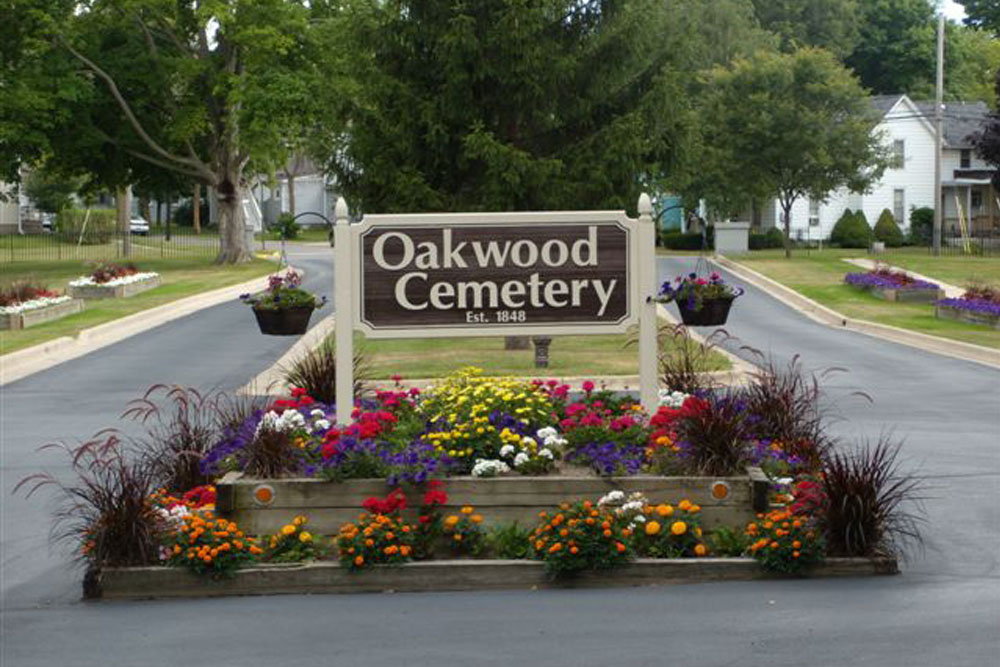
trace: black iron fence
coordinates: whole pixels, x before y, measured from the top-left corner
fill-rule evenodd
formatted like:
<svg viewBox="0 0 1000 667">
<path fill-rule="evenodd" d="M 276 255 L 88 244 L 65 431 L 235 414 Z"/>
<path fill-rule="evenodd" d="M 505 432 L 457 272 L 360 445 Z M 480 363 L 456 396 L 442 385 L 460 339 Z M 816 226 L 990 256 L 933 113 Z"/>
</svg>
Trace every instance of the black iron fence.
<svg viewBox="0 0 1000 667">
<path fill-rule="evenodd" d="M 977 232 L 974 236 L 964 237 L 959 234 L 946 233 L 942 235 L 941 254 L 951 256 L 955 255 L 992 256 L 1000 257 L 1000 230 L 989 232 Z"/>
<path fill-rule="evenodd" d="M 152 226 L 148 233 L 134 233 L 126 234 L 117 230 L 96 235 L 88 235 L 82 238 L 77 234 L 46 231 L 32 234 L 8 233 L 0 234 L 0 264 L 5 263 L 71 260 L 134 260 L 166 258 L 199 258 L 216 256 L 221 248 L 217 229 L 206 229 L 197 234 L 191 228 L 169 229 Z"/>
</svg>

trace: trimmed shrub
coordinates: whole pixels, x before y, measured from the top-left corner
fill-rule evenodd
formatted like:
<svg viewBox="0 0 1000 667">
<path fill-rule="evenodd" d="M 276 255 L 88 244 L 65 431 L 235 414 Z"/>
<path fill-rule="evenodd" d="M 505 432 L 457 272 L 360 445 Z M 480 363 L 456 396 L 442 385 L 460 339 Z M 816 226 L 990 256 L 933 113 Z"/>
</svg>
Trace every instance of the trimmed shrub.
<svg viewBox="0 0 1000 667">
<path fill-rule="evenodd" d="M 295 220 L 293 215 L 289 213 L 283 213 L 277 217 L 276 222 L 269 228 L 281 239 L 289 240 L 297 238 L 301 229 L 299 225 Z"/>
<path fill-rule="evenodd" d="M 903 234 L 896 222 L 892 212 L 885 208 L 880 215 L 874 229 L 874 236 L 876 240 L 884 243 L 886 247 L 899 247 L 903 245 L 905 239 Z"/>
<path fill-rule="evenodd" d="M 117 222 L 117 212 L 113 209 L 65 209 L 58 213 L 56 225 L 59 233 L 67 242 L 81 243 L 85 245 L 99 245 L 109 243 L 115 234 Z"/>
<path fill-rule="evenodd" d="M 933 235 L 934 209 L 929 207 L 912 208 L 910 215 L 909 242 L 915 245 L 928 246 L 932 243 Z"/>
<path fill-rule="evenodd" d="M 750 250 L 773 249 L 784 247 L 784 236 L 782 231 L 778 228 L 772 227 L 764 233 L 750 233 L 748 242 Z"/>
<path fill-rule="evenodd" d="M 699 250 L 703 249 L 703 241 L 701 233 L 664 232 L 660 236 L 661 245 L 669 249 L 678 250 Z M 708 227 L 705 239 L 705 249 L 709 249 L 713 247 L 714 243 L 714 227 Z"/>
<path fill-rule="evenodd" d="M 193 227 L 193 203 L 189 200 L 181 203 L 173 210 L 172 222 L 178 226 Z M 200 208 L 200 225 L 203 228 L 209 225 L 210 217 L 210 210 L 207 200 L 202 200 Z"/>
<path fill-rule="evenodd" d="M 830 242 L 845 248 L 869 248 L 873 239 L 873 232 L 863 211 L 852 213 L 848 208 L 835 225 L 831 233 Z"/>
</svg>

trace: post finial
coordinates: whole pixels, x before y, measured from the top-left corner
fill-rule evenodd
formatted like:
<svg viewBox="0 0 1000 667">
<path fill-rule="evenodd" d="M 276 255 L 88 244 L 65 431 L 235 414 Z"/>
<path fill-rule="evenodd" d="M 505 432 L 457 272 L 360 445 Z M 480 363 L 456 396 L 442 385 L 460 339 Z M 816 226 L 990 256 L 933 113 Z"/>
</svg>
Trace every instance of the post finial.
<svg viewBox="0 0 1000 667">
<path fill-rule="evenodd" d="M 346 201 L 342 196 L 338 196 L 334 210 L 335 218 L 337 221 L 349 219 L 349 210 Z"/>
<path fill-rule="evenodd" d="M 650 197 L 647 193 L 643 192 L 640 195 L 638 202 L 638 212 L 640 216 L 652 216 L 653 209 Z"/>
</svg>

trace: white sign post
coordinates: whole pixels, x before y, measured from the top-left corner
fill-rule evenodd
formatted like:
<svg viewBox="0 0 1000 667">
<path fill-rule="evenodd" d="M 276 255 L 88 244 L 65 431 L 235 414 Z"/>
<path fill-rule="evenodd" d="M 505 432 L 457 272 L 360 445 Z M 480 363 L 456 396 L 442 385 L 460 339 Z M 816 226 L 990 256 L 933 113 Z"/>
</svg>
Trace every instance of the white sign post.
<svg viewBox="0 0 1000 667">
<path fill-rule="evenodd" d="M 651 300 L 657 288 L 654 228 L 650 198 L 644 193 L 638 201 L 639 218 L 628 218 L 623 211 L 594 211 L 456 214 L 368 215 L 360 224 L 349 225 L 347 203 L 339 197 L 335 209 L 335 284 L 337 384 L 337 422 L 347 424 L 353 408 L 353 331 L 358 328 L 371 338 L 466 336 L 563 335 L 623 333 L 638 325 L 641 403 L 650 411 L 657 405 L 657 327 L 655 303 Z"/>
</svg>

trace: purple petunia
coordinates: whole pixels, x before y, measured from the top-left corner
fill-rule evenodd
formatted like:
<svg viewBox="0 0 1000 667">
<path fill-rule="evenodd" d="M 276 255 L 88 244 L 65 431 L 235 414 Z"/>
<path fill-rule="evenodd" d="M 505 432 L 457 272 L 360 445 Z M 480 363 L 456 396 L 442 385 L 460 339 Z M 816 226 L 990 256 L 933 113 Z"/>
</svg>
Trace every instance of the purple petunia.
<svg viewBox="0 0 1000 667">
<path fill-rule="evenodd" d="M 645 449 L 642 445 L 610 442 L 600 443 L 594 442 L 578 447 L 573 451 L 566 455 L 566 460 L 587 464 L 599 475 L 634 475 L 639 473 L 645 461 Z"/>
<path fill-rule="evenodd" d="M 845 275 L 844 282 L 850 285 L 858 287 L 870 287 L 888 289 L 939 290 L 939 285 L 930 282 L 909 278 L 902 274 L 884 273 L 849 273 Z"/>
<path fill-rule="evenodd" d="M 988 300 L 957 298 L 948 298 L 935 301 L 936 305 L 938 305 L 979 313 L 996 316 L 1000 316 L 1000 303 Z"/>
</svg>

